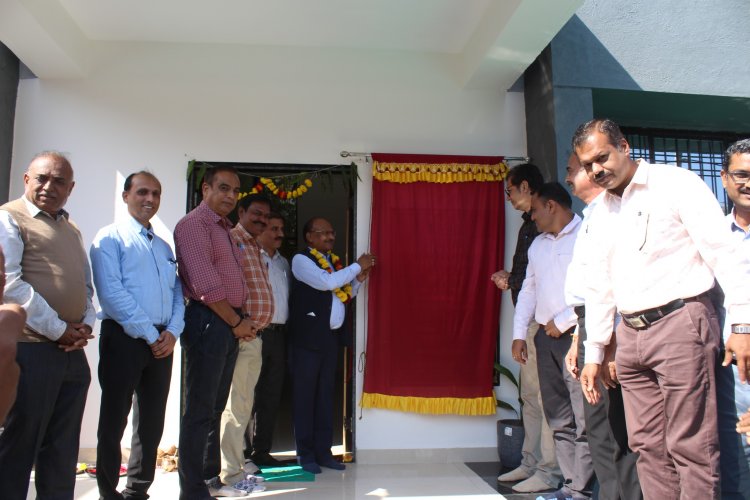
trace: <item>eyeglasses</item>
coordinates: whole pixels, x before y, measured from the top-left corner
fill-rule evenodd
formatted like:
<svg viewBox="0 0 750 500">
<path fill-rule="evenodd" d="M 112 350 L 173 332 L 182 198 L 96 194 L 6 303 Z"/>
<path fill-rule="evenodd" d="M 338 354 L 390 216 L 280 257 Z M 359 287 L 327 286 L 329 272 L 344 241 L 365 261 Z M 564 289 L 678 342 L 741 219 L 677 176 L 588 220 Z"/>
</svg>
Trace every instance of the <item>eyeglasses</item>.
<svg viewBox="0 0 750 500">
<path fill-rule="evenodd" d="M 750 179 L 750 172 L 741 170 L 730 172 L 727 171 L 727 175 L 732 178 L 733 181 L 738 184 L 746 184 Z"/>
<path fill-rule="evenodd" d="M 514 186 L 510 185 L 508 187 L 504 189 L 506 195 L 509 197 L 511 194 L 512 189 L 514 189 Z"/>
<path fill-rule="evenodd" d="M 317 230 L 312 230 L 309 232 L 313 233 L 322 234 L 326 236 L 330 236 L 335 237 L 336 235 L 336 231 L 332 230 L 331 231 Z"/>
</svg>

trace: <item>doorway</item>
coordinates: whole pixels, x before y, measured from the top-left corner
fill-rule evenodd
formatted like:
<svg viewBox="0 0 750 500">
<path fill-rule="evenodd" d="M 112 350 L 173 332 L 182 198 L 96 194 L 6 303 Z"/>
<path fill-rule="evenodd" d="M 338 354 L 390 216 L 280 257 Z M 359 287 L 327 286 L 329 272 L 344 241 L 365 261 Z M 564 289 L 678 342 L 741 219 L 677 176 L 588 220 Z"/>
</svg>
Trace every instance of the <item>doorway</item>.
<svg viewBox="0 0 750 500">
<path fill-rule="evenodd" d="M 357 257 L 354 253 L 356 210 L 356 165 L 326 165 L 209 162 L 194 160 L 189 167 L 186 213 L 200 204 L 202 198 L 200 187 L 205 170 L 213 166 L 230 166 L 235 168 L 240 175 L 241 193 L 247 193 L 260 183 L 260 178 L 270 178 L 282 191 L 291 190 L 309 178 L 312 184 L 302 196 L 290 199 L 282 199 L 264 187 L 261 192 L 271 200 L 272 210 L 281 214 L 285 221 L 285 238 L 280 252 L 290 263 L 293 256 L 305 246 L 302 229 L 308 218 L 320 216 L 329 220 L 337 233 L 334 251 L 347 264 L 354 262 Z M 334 403 L 334 454 L 350 457 L 353 447 L 354 384 L 353 361 L 353 349 L 342 348 L 336 372 L 336 389 Z M 294 457 L 295 445 L 292 418 L 291 385 L 288 375 L 285 379 L 281 402 L 274 431 L 272 453 Z M 355 304 L 351 304 L 347 320 L 351 322 L 352 332 L 355 327 Z M 236 210 L 229 217 L 235 224 L 237 220 Z M 184 408 L 184 383 L 182 393 L 182 408 Z"/>
</svg>

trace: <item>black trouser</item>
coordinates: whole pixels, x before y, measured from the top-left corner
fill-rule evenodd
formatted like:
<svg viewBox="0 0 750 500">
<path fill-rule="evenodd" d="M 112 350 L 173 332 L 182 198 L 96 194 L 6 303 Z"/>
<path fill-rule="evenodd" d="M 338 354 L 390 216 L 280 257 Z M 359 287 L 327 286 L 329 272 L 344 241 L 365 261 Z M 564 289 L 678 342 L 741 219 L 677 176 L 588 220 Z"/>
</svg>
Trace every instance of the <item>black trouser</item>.
<svg viewBox="0 0 750 500">
<path fill-rule="evenodd" d="M 599 484 L 599 500 L 638 500 L 643 498 L 636 469 L 638 454 L 630 451 L 628 447 L 628 438 L 621 389 L 619 385 L 615 388 L 607 390 L 601 382 L 597 381 L 601 399 L 597 404 L 592 406 L 584 398 L 584 409 L 587 435 L 593 465 Z M 583 343 L 586 339 L 585 321 L 583 317 L 579 317 L 578 360 L 579 372 L 584 366 L 585 349 Z M 602 370 L 607 368 L 602 366 Z"/>
<path fill-rule="evenodd" d="M 238 352 L 238 341 L 234 336 L 229 325 L 209 308 L 201 303 L 192 302 L 186 307 L 185 328 L 180 340 L 185 358 L 185 406 L 180 427 L 178 467 L 182 500 L 201 500 L 211 498 L 203 481 L 219 475 L 220 470 L 220 427 L 221 415 L 225 408 L 229 394 Z"/>
<path fill-rule="evenodd" d="M 47 342 L 33 343 L 19 342 L 17 346 L 17 361 L 21 369 L 16 400 L 5 422 L 5 430 L 0 436 L 0 496 L 5 500 L 26 500 L 31 470 L 34 465 L 37 500 L 73 500 L 76 481 L 75 471 L 79 448 L 79 442 L 82 418 L 91 376 L 84 350 L 77 350 L 67 353 L 60 349 L 57 343 Z"/>
<path fill-rule="evenodd" d="M 277 412 L 281 398 L 286 369 L 286 332 L 285 325 L 279 324 L 272 324 L 261 332 L 263 344 L 262 349 L 262 366 L 260 376 L 255 391 L 254 424 L 252 448 L 248 446 L 247 450 L 252 449 L 254 454 L 265 454 L 271 451 Z"/>
<path fill-rule="evenodd" d="M 142 339 L 133 338 L 127 335 L 119 324 L 112 320 L 104 320 L 101 325 L 101 335 L 99 345 L 100 359 L 98 369 L 99 381 L 102 390 L 97 438 L 97 481 L 100 497 L 106 500 L 126 498 L 146 499 L 148 490 L 154 479 L 157 449 L 162 435 L 166 405 L 170 387 L 173 355 L 159 359 L 154 358 L 150 346 Z M 117 491 L 121 459 L 120 443 L 126 426 L 131 404 L 133 408 L 133 430 L 126 488 L 121 495 Z"/>
</svg>

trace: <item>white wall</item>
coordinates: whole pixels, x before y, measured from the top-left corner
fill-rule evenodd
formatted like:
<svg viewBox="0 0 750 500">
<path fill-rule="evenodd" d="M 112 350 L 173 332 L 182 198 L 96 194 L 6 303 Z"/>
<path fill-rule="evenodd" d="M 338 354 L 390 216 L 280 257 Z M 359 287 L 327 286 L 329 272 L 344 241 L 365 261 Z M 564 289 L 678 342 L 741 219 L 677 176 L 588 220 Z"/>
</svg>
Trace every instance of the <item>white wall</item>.
<svg viewBox="0 0 750 500">
<path fill-rule="evenodd" d="M 22 194 L 22 174 L 33 153 L 49 148 L 68 152 L 76 173 L 76 186 L 66 208 L 81 228 L 87 247 L 98 229 L 112 221 L 119 205 L 120 176 L 147 167 L 160 178 L 164 188 L 157 230 L 171 242 L 169 232 L 185 212 L 187 160 L 194 158 L 210 161 L 341 164 L 340 150 L 448 154 L 525 155 L 525 126 L 522 95 L 491 89 L 462 89 L 450 77 L 443 59 L 396 52 L 330 51 L 224 46 L 183 46 L 164 44 L 112 44 L 99 54 L 90 77 L 79 80 L 23 80 L 20 85 L 16 115 L 14 154 L 11 177 L 11 198 Z M 357 424 L 357 449 L 485 448 L 495 446 L 494 418 L 429 417 L 395 412 L 369 410 Z M 96 378 L 97 342 L 87 348 L 93 378 L 84 420 L 81 448 L 95 448 L 99 390 Z M 358 186 L 358 252 L 367 248 L 371 173 L 362 171 L 363 182 Z M 175 443 L 179 422 L 177 414 L 178 384 L 175 379 L 163 443 Z M 361 339 L 364 307 L 359 307 L 358 325 Z M 515 244 L 515 230 L 509 230 L 509 253 Z M 509 218 L 516 216 L 508 206 Z M 361 390 L 361 374 L 356 385 Z"/>
</svg>

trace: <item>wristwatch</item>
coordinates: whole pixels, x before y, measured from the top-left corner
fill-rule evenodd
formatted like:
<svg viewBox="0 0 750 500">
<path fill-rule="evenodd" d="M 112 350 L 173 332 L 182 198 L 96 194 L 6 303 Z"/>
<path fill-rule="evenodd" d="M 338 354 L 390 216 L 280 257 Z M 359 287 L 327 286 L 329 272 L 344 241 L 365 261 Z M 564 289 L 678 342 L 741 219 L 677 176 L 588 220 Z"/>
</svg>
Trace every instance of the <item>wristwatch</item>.
<svg viewBox="0 0 750 500">
<path fill-rule="evenodd" d="M 731 326 L 731 333 L 734 334 L 750 334 L 750 325 L 748 324 L 734 324 L 732 325 Z"/>
</svg>

